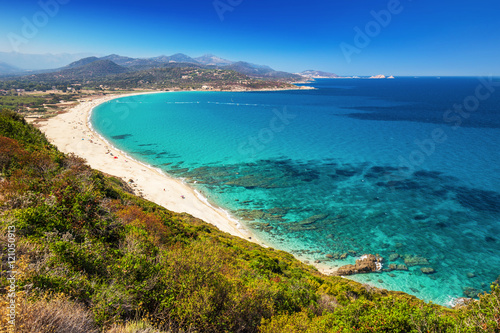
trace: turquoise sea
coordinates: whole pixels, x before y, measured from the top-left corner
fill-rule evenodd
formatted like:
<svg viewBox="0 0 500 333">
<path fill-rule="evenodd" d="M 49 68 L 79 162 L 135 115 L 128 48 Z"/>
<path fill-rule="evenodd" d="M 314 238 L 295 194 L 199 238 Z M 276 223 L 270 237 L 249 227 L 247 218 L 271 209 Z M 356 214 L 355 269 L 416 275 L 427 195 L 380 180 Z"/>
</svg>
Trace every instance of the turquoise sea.
<svg viewBox="0 0 500 333">
<path fill-rule="evenodd" d="M 385 259 L 382 272 L 349 277 L 355 280 L 391 290 L 400 290 L 439 304 L 452 304 L 454 299 L 487 290 L 500 273 L 500 83 L 498 79 L 482 78 L 428 78 L 366 79 L 321 79 L 308 84 L 318 89 L 274 92 L 172 92 L 119 98 L 98 106 L 91 115 L 91 123 L 98 132 L 115 146 L 135 158 L 183 179 L 205 195 L 212 202 L 235 215 L 264 242 L 308 260 L 336 266 L 352 263 L 364 253 L 380 254 Z M 389 270 L 390 264 L 407 266 L 408 270 Z M 433 274 L 422 274 L 422 266 L 434 269 Z"/>
</svg>

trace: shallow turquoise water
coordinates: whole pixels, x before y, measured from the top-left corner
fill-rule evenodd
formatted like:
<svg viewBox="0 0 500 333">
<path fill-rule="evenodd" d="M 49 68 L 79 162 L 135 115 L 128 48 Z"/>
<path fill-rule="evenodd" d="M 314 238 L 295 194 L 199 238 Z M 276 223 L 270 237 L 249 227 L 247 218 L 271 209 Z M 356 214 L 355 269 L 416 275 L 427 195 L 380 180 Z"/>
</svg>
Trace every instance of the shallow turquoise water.
<svg viewBox="0 0 500 333">
<path fill-rule="evenodd" d="M 462 117 L 460 127 L 447 111 L 473 94 L 480 81 L 471 78 L 415 79 L 404 78 L 392 80 L 319 80 L 313 83 L 318 89 L 313 91 L 255 92 L 183 92 L 136 96 L 111 101 L 96 108 L 91 119 L 93 127 L 114 145 L 139 159 L 185 180 L 203 192 L 212 202 L 231 211 L 266 242 L 310 260 L 319 260 L 333 266 L 351 263 L 363 253 L 377 253 L 385 257 L 384 270 L 391 264 L 403 264 L 405 255 L 424 257 L 428 263 L 409 267 L 408 271 L 395 271 L 353 276 L 353 279 L 385 288 L 404 291 L 424 299 L 443 304 L 472 291 L 489 290 L 489 285 L 500 273 L 500 109 L 500 93 L 494 93 L 466 118 Z M 326 259 L 326 253 L 337 257 L 349 252 L 347 260 Z M 421 274 L 420 267 L 434 267 L 435 274 Z"/>
</svg>

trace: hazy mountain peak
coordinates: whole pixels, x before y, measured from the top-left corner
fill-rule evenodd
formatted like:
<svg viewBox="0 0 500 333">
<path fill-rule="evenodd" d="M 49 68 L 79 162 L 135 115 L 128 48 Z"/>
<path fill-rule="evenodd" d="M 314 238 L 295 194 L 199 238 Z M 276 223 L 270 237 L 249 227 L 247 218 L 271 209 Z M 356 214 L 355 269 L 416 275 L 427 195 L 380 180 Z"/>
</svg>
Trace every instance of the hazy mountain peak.
<svg viewBox="0 0 500 333">
<path fill-rule="evenodd" d="M 92 55 L 92 57 L 87 57 L 73 62 L 66 66 L 66 68 L 74 68 L 82 66 L 96 61 L 100 59 Z"/>
<path fill-rule="evenodd" d="M 134 62 L 136 59 L 130 57 L 122 56 L 116 54 L 112 54 L 104 57 L 99 58 L 102 60 L 110 60 L 119 65 L 126 65 Z"/>
<path fill-rule="evenodd" d="M 0 62 L 4 62 L 12 66 L 20 68 L 32 70 L 49 69 L 60 68 L 80 59 L 91 56 L 96 54 L 85 53 L 73 54 L 64 53 L 58 54 L 52 54 L 48 53 L 44 54 L 32 54 L 13 52 L 0 52 Z"/>
<path fill-rule="evenodd" d="M 10 74 L 22 72 L 23 70 L 17 67 L 4 62 L 0 62 L 0 74 Z"/>
<path fill-rule="evenodd" d="M 172 54 L 169 58 L 169 61 L 179 62 L 194 63 L 198 63 L 196 60 L 182 53 L 177 53 L 173 55 Z"/>
<path fill-rule="evenodd" d="M 128 72 L 127 68 L 121 66 L 110 60 L 106 59 L 99 59 L 92 61 L 92 57 L 88 58 L 85 58 L 80 61 L 70 64 L 72 67 L 67 67 L 58 72 L 66 76 L 92 76 L 92 77 L 123 73 Z M 75 66 L 74 64 L 79 64 L 79 66 Z"/>
<path fill-rule="evenodd" d="M 218 65 L 223 66 L 232 64 L 234 62 L 229 60 L 221 58 L 211 54 L 206 54 L 202 56 L 193 59 L 200 63 L 206 65 Z"/>
</svg>

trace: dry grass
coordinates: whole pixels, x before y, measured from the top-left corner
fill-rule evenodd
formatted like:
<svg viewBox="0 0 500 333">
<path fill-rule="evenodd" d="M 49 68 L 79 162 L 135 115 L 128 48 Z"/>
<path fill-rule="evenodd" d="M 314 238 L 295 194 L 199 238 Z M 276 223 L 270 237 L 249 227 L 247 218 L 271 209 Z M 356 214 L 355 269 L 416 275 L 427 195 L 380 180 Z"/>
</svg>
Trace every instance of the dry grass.
<svg viewBox="0 0 500 333">
<path fill-rule="evenodd" d="M 170 332 L 156 330 L 156 329 L 151 326 L 151 325 L 144 321 L 132 321 L 122 325 L 115 325 L 109 329 L 106 333 L 168 333 Z"/>
<path fill-rule="evenodd" d="M 50 299 L 43 298 L 33 302 L 28 301 L 22 293 L 18 293 L 17 298 L 17 311 L 15 329 L 15 333 L 98 333 L 99 331 L 93 319 L 91 312 L 81 305 L 71 301 L 62 296 L 57 296 Z M 5 315 L 0 320 L 1 327 L 0 332 L 8 332 L 11 325 L 6 322 Z M 1 298 L 2 308 L 5 309 L 6 299 L 3 295 Z"/>
</svg>

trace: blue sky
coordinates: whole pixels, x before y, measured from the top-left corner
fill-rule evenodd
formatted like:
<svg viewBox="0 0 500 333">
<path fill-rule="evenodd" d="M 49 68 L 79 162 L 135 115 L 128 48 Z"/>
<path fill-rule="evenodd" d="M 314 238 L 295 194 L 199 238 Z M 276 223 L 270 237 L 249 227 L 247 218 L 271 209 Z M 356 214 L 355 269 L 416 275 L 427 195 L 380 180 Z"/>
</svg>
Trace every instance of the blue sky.
<svg viewBox="0 0 500 333">
<path fill-rule="evenodd" d="M 13 51 L 11 39 L 20 37 L 17 50 L 23 53 L 73 53 L 88 52 L 104 55 L 113 53 L 135 57 L 147 57 L 181 52 L 193 56 L 211 53 L 232 60 L 240 60 L 269 65 L 276 69 L 294 72 L 309 69 L 325 70 L 344 75 L 500 75 L 500 4 L 499 0 L 468 1 L 392 0 L 388 1 L 370 0 L 276 0 L 201 0 L 163 1 L 149 0 L 135 1 L 53 0 L 29 1 L 19 0 L 4 2 L 0 5 L 0 51 Z M 49 3 L 58 1 L 58 11 L 53 16 L 43 15 L 41 3 Z M 26 21 L 38 25 L 36 33 L 22 34 Z M 389 14 L 381 24 L 374 19 L 373 12 Z"/>
</svg>

